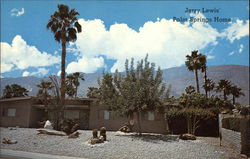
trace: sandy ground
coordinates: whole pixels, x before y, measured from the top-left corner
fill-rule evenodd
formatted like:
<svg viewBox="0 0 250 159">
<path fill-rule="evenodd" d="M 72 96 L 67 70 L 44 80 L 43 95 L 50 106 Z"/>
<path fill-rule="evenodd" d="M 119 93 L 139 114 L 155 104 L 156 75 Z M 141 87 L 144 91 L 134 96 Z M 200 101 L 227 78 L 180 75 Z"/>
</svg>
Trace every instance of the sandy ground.
<svg viewBox="0 0 250 159">
<path fill-rule="evenodd" d="M 109 140 L 104 143 L 96 145 L 90 145 L 86 142 L 92 137 L 92 132 L 85 130 L 79 130 L 80 134 L 79 138 L 73 139 L 68 139 L 67 136 L 59 136 L 40 134 L 38 136 L 36 129 L 22 128 L 18 128 L 15 130 L 10 130 L 7 128 L 1 128 L 1 149 L 7 149 L 31 152 L 35 152 L 49 154 L 69 156 L 99 159 L 104 159 L 108 158 L 115 159 L 117 158 L 122 159 L 132 158 L 141 159 L 196 159 L 234 159 L 238 158 L 238 154 L 231 148 L 223 146 L 219 146 L 219 139 L 210 137 L 198 137 L 197 140 L 191 141 L 187 141 L 179 140 L 177 136 L 169 136 L 154 134 L 144 134 L 143 136 L 139 136 L 132 134 L 128 135 L 124 135 L 120 133 L 107 131 L 107 138 Z M 17 144 L 2 144 L 3 138 L 6 138 L 17 141 Z"/>
</svg>

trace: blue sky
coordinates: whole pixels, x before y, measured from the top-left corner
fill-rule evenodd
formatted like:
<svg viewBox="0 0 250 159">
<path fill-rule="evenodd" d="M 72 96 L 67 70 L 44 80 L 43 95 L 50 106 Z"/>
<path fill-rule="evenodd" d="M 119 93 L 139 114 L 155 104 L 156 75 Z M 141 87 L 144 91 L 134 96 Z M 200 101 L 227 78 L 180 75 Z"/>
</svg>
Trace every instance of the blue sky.
<svg viewBox="0 0 250 159">
<path fill-rule="evenodd" d="M 138 60 L 144 57 L 148 53 L 150 61 L 154 62 L 163 69 L 173 67 L 184 65 L 185 59 L 185 55 L 189 54 L 194 49 L 208 56 L 208 65 L 223 65 L 227 64 L 244 65 L 249 66 L 249 14 L 248 1 L 215 1 L 211 2 L 183 1 L 125 1 L 121 2 L 115 1 L 73 1 L 32 1 L 28 0 L 12 1 L 3 0 L 1 3 L 1 77 L 39 76 L 40 77 L 56 74 L 60 71 L 60 58 L 61 48 L 60 44 L 55 41 L 51 32 L 45 28 L 50 16 L 57 8 L 57 4 L 66 4 L 71 8 L 75 8 L 80 14 L 78 17 L 79 21 L 83 28 L 83 32 L 79 34 L 76 42 L 68 44 L 67 54 L 66 71 L 70 73 L 77 71 L 88 73 L 99 72 L 104 69 L 112 72 L 116 69 L 123 71 L 125 59 L 133 57 Z M 207 23 L 201 22 L 181 22 L 173 21 L 173 17 L 180 18 L 210 18 L 213 20 Z M 186 8 L 193 9 L 213 9 L 220 11 L 217 13 L 185 13 Z M 214 22 L 214 17 L 225 18 L 230 19 L 230 22 Z"/>
</svg>

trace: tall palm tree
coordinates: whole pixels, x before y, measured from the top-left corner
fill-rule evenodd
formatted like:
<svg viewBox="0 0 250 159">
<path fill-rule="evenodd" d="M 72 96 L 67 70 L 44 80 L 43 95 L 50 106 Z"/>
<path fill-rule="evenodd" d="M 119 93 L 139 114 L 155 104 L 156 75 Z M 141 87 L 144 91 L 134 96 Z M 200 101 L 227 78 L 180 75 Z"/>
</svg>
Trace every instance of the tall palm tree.
<svg viewBox="0 0 250 159">
<path fill-rule="evenodd" d="M 201 72 L 204 73 L 203 77 L 204 81 L 203 85 L 208 85 L 206 84 L 207 80 L 207 69 L 206 62 L 207 64 L 206 57 L 206 56 L 201 54 L 200 60 L 201 64 Z M 205 88 L 204 90 L 205 90 L 206 99 L 208 96 L 208 92 Z"/>
<path fill-rule="evenodd" d="M 241 91 L 243 90 L 235 85 L 232 85 L 230 89 L 230 93 L 232 94 L 233 98 L 233 106 L 235 103 L 236 98 L 239 98 L 241 96 L 245 96 L 245 94 Z"/>
<path fill-rule="evenodd" d="M 214 90 L 215 86 L 215 83 L 210 79 L 206 79 L 206 82 L 204 82 L 203 87 L 206 93 L 206 97 L 209 97 L 210 96 L 210 92 Z"/>
<path fill-rule="evenodd" d="M 53 32 L 54 36 L 54 39 L 58 42 L 62 44 L 61 66 L 61 102 L 62 110 L 64 110 L 65 98 L 65 91 L 66 87 L 65 78 L 65 69 L 66 49 L 66 43 L 70 42 L 71 41 L 75 41 L 77 38 L 77 33 L 81 32 L 81 26 L 78 22 L 76 16 L 80 14 L 72 8 L 71 11 L 67 5 L 59 4 L 58 7 L 58 11 L 55 11 L 51 16 L 49 20 L 47 25 L 47 29 L 49 29 Z M 62 119 L 63 117 L 63 113 L 61 111 L 62 115 Z"/>
<path fill-rule="evenodd" d="M 85 80 L 84 77 L 83 73 L 77 72 L 73 73 L 74 80 L 73 81 L 73 82 L 75 86 L 75 99 L 77 96 L 77 91 L 80 84 L 79 79 L 81 80 Z"/>
<path fill-rule="evenodd" d="M 196 87 L 197 93 L 200 93 L 199 86 L 198 74 L 198 70 L 200 70 L 202 66 L 201 61 L 201 56 L 202 56 L 199 52 L 198 54 L 198 50 L 195 50 L 191 52 L 191 56 L 189 55 L 186 56 L 187 60 L 185 61 L 186 67 L 187 67 L 189 71 L 193 71 L 194 73 L 196 83 Z"/>
<path fill-rule="evenodd" d="M 221 79 L 218 83 L 218 85 L 216 87 L 216 91 L 218 92 L 222 92 L 224 97 L 225 102 L 227 99 L 227 95 L 231 94 L 230 93 L 231 86 L 231 82 L 227 80 L 223 79 Z"/>
<path fill-rule="evenodd" d="M 55 87 L 53 86 L 51 81 L 46 81 L 42 80 L 37 86 L 39 88 L 37 96 L 42 98 L 45 108 L 45 111 L 47 114 L 48 110 L 48 99 L 50 96 L 49 91 L 53 89 Z"/>
</svg>

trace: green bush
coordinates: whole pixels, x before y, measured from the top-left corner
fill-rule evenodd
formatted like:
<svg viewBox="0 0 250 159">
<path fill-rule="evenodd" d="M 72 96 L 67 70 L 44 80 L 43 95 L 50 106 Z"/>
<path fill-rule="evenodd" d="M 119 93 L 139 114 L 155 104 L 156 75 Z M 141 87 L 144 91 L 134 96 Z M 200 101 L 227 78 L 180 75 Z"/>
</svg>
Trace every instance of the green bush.
<svg viewBox="0 0 250 159">
<path fill-rule="evenodd" d="M 234 118 L 230 117 L 231 118 L 226 118 L 222 119 L 222 126 L 223 128 L 235 131 L 240 132 L 240 120 L 242 119 L 238 118 Z"/>
</svg>

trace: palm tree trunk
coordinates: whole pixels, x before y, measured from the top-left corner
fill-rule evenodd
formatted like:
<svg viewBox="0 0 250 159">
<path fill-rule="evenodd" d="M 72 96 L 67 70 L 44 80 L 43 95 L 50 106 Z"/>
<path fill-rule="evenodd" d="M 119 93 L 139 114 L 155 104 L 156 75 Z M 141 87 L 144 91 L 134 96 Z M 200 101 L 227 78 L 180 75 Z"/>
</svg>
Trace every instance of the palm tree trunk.
<svg viewBox="0 0 250 159">
<path fill-rule="evenodd" d="M 66 39 L 63 39 L 62 42 L 62 48 L 61 63 L 61 113 L 60 111 L 61 115 L 61 120 L 65 119 L 64 118 L 64 114 L 65 98 L 65 89 L 66 85 L 65 80 L 65 68 L 66 52 Z"/>
<path fill-rule="evenodd" d="M 205 67 L 204 69 L 204 80 L 205 86 L 207 83 L 207 71 Z M 208 98 L 208 92 L 206 88 L 205 91 L 206 98 Z"/>
<path fill-rule="evenodd" d="M 233 94 L 233 105 L 235 105 L 235 96 Z"/>
<path fill-rule="evenodd" d="M 225 102 L 227 100 L 226 93 L 224 90 L 223 93 Z"/>
<path fill-rule="evenodd" d="M 141 129 L 140 116 L 140 112 L 138 110 L 137 114 L 137 118 L 138 126 L 138 131 L 139 135 L 143 135 L 141 133 Z"/>
<path fill-rule="evenodd" d="M 198 70 L 196 68 L 194 72 L 196 84 L 197 93 L 200 93 L 199 86 L 198 74 Z"/>
<path fill-rule="evenodd" d="M 75 98 L 77 97 L 77 89 L 78 89 L 76 85 L 76 87 Z"/>
</svg>

